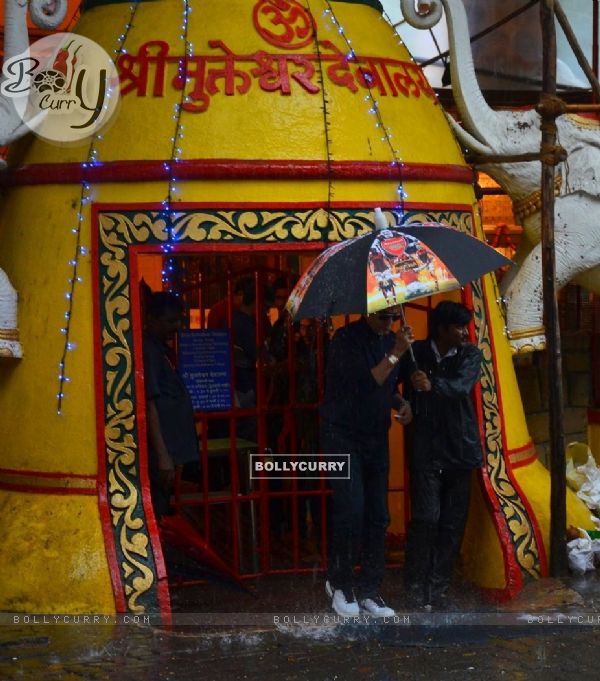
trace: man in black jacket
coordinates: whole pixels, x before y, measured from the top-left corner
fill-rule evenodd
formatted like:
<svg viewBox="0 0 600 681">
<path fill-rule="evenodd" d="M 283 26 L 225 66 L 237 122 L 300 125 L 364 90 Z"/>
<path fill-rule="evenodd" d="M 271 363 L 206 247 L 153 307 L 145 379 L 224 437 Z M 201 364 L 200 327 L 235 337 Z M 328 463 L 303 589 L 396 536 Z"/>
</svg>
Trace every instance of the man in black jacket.
<svg viewBox="0 0 600 681">
<path fill-rule="evenodd" d="M 405 571 L 405 580 L 410 605 L 443 605 L 462 540 L 468 511 L 471 474 L 473 469 L 482 467 L 482 454 L 480 434 L 472 398 L 472 390 L 480 375 L 482 355 L 479 349 L 467 341 L 472 312 L 462 305 L 451 301 L 443 301 L 431 312 L 428 339 L 412 344 L 418 370 L 403 358 L 402 375 L 408 377 L 405 394 L 411 402 L 414 416 L 409 456 L 411 515 L 407 536 Z"/>
<path fill-rule="evenodd" d="M 389 462 L 388 437 L 391 407 L 398 409 L 397 420 L 404 425 L 411 419 L 410 407 L 397 392 L 399 361 L 412 342 L 412 330 L 405 326 L 396 333 L 391 330 L 393 322 L 400 319 L 399 310 L 390 309 L 369 315 L 338 330 L 330 344 L 326 372 L 326 392 L 321 408 L 321 445 L 324 454 L 350 454 L 350 479 L 330 479 L 332 493 L 328 574 L 325 589 L 332 601 L 332 608 L 341 616 L 358 616 L 361 609 L 372 616 L 381 617 L 394 616 L 394 610 L 386 605 L 381 596 L 380 589 L 384 573 L 384 551 L 385 533 L 389 523 L 387 499 Z M 353 569 L 359 557 L 360 548 L 361 573 L 355 577 Z"/>
</svg>

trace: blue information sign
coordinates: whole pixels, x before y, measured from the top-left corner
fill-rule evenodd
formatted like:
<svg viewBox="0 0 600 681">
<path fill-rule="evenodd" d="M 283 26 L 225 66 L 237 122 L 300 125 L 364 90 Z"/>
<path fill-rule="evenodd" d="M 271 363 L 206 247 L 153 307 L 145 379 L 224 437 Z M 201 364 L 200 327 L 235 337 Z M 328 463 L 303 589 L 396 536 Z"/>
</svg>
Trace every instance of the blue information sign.
<svg viewBox="0 0 600 681">
<path fill-rule="evenodd" d="M 205 330 L 183 330 L 179 333 L 178 356 L 179 371 L 190 393 L 194 409 L 200 411 L 211 411 L 226 410 L 231 408 L 231 383 L 229 358 L 230 342 L 228 329 L 207 329 Z"/>
</svg>

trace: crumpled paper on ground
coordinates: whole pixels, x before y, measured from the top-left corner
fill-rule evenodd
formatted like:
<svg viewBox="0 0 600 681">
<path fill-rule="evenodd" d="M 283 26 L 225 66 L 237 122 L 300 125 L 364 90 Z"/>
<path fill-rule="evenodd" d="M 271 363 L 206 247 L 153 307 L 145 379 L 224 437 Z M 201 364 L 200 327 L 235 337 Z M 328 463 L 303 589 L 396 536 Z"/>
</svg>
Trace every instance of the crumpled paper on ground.
<svg viewBox="0 0 600 681">
<path fill-rule="evenodd" d="M 566 476 L 568 485 L 593 513 L 597 513 L 600 509 L 600 470 L 589 448 L 583 443 L 571 443 L 567 449 Z M 580 536 L 567 543 L 569 565 L 572 571 L 579 574 L 595 569 L 596 565 L 600 565 L 600 539 L 592 539 L 585 529 L 578 528 Z M 597 529 L 600 524 L 600 519 L 593 515 L 591 516 Z"/>
<path fill-rule="evenodd" d="M 567 483 L 576 493 L 579 498 L 585 503 L 587 507 L 594 511 L 600 510 L 600 469 L 597 464 L 588 447 L 587 449 L 587 460 L 582 464 L 578 465 L 576 457 L 568 457 L 566 465 L 566 475 Z"/>
<path fill-rule="evenodd" d="M 600 563 L 600 539 L 591 539 L 588 533 L 584 530 L 580 528 L 580 532 L 582 536 L 567 543 L 568 559 L 570 569 L 577 574 L 582 574 L 587 571 L 595 569 L 596 564 Z"/>
</svg>

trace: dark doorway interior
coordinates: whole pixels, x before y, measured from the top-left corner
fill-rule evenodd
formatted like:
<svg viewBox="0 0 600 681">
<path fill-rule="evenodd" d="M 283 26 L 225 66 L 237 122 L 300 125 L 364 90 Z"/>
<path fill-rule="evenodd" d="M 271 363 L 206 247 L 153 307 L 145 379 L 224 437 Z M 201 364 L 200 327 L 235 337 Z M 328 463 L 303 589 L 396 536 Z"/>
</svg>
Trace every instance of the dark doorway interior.
<svg viewBox="0 0 600 681">
<path fill-rule="evenodd" d="M 183 297 L 186 315 L 176 351 L 180 372 L 185 368 L 183 343 L 196 334 L 217 338 L 222 351 L 225 331 L 227 357 L 218 361 L 226 363 L 228 397 L 223 382 L 212 388 L 218 395 L 214 407 L 196 409 L 195 414 L 200 447 L 200 475 L 178 469 L 172 503 L 172 511 L 196 536 L 189 539 L 204 544 L 208 556 L 219 557 L 210 568 L 240 579 L 264 574 L 313 571 L 326 568 L 328 487 L 324 478 L 314 480 L 250 478 L 249 465 L 251 456 L 269 457 L 273 454 L 319 454 L 318 406 L 323 394 L 327 342 L 336 328 L 348 322 L 349 316 L 324 320 L 303 320 L 293 323 L 282 310 L 290 289 L 315 256 L 315 251 L 237 251 L 217 252 L 213 250 L 166 257 L 158 254 L 139 256 L 140 285 L 155 290 L 170 290 Z M 404 489 L 402 442 L 400 434 L 390 482 L 390 506 L 394 522 L 389 537 L 388 562 L 397 563 L 401 556 L 407 507 Z M 180 581 L 193 582 L 193 571 L 169 574 Z M 415 305 L 410 314 L 425 318 L 427 310 Z"/>
</svg>

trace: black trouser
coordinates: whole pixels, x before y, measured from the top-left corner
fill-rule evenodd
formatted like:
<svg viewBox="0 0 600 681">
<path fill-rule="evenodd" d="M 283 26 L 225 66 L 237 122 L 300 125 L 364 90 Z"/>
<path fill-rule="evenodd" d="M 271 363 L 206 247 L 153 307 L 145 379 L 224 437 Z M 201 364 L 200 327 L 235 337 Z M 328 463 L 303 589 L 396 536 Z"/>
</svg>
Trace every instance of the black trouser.
<svg viewBox="0 0 600 681">
<path fill-rule="evenodd" d="M 323 453 L 350 453 L 350 480 L 329 480 L 332 491 L 330 524 L 328 578 L 334 589 L 351 589 L 354 585 L 353 569 L 360 557 L 361 571 L 357 586 L 357 597 L 377 596 L 384 574 L 384 547 L 386 530 L 389 524 L 389 516 L 387 499 L 389 460 L 387 432 L 374 435 L 363 436 L 323 427 L 321 444 Z"/>
<path fill-rule="evenodd" d="M 439 593 L 444 591 L 449 585 L 462 540 L 469 506 L 471 470 L 421 470 L 412 468 L 410 472 L 411 518 L 407 534 L 405 569 L 405 580 L 408 586 L 421 585 Z"/>
<path fill-rule="evenodd" d="M 170 502 L 171 494 L 172 490 L 165 490 L 164 486 L 161 484 L 158 466 L 157 457 L 149 446 L 148 461 L 148 470 L 150 483 L 151 497 L 154 514 L 157 521 L 164 516 L 172 513 Z M 189 480 L 199 484 L 201 480 L 200 465 L 199 461 L 192 461 L 184 463 L 181 473 L 182 480 Z"/>
</svg>

